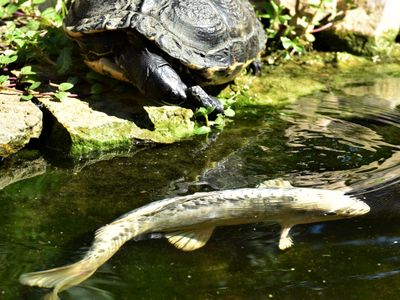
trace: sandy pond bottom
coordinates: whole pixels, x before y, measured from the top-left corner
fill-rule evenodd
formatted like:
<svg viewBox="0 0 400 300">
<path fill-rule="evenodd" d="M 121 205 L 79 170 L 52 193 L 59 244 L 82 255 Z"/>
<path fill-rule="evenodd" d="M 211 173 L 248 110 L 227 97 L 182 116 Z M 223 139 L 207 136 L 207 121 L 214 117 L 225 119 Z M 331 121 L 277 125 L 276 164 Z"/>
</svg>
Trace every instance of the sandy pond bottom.
<svg viewBox="0 0 400 300">
<path fill-rule="evenodd" d="M 387 78 L 348 86 L 339 91 L 319 92 L 279 109 L 247 108 L 223 131 L 168 146 L 145 148 L 123 156 L 95 162 L 69 163 L 49 157 L 41 160 L 47 170 L 40 175 L 11 184 L 0 191 L 0 299 L 40 299 L 46 290 L 22 286 L 17 282 L 20 273 L 58 266 L 77 260 L 89 247 L 95 230 L 131 209 L 159 199 L 195 192 L 255 186 L 264 180 L 278 178 L 289 180 L 293 185 L 334 189 L 349 186 L 361 193 L 373 210 L 363 218 L 297 226 L 291 232 L 296 245 L 283 253 L 277 249 L 278 226 L 261 224 L 219 228 L 205 248 L 189 253 L 180 252 L 163 240 L 146 240 L 128 243 L 87 281 L 61 294 L 62 299 L 349 299 L 398 299 L 400 291 L 400 187 L 399 181 L 400 143 L 400 78 Z"/>
</svg>

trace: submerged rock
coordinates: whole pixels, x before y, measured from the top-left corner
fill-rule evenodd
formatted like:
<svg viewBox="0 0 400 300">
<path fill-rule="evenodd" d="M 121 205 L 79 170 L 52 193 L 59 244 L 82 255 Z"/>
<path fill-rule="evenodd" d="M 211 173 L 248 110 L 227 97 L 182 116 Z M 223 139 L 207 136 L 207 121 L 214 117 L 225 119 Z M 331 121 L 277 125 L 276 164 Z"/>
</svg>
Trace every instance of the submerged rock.
<svg viewBox="0 0 400 300">
<path fill-rule="evenodd" d="M 160 143 L 171 143 L 193 134 L 194 123 L 190 119 L 193 113 L 187 109 L 176 107 L 161 107 L 147 108 L 150 118 L 154 124 L 155 130 L 151 130 L 140 128 L 132 121 L 114 116 L 109 115 L 103 112 L 91 108 L 88 103 L 74 98 L 68 98 L 60 102 L 55 101 L 49 97 L 40 97 L 39 100 L 50 114 L 56 119 L 50 133 L 49 140 L 49 146 L 67 152 L 73 156 L 86 154 L 92 152 L 101 152 L 119 149 L 123 149 L 128 150 L 134 146 L 134 142 L 138 140 Z"/>
<path fill-rule="evenodd" d="M 16 152 L 22 148 L 33 138 L 37 138 L 40 136 L 42 129 L 42 112 L 31 101 L 20 101 L 20 95 L 12 92 L 0 91 L 0 157 L 6 157 Z"/>
</svg>

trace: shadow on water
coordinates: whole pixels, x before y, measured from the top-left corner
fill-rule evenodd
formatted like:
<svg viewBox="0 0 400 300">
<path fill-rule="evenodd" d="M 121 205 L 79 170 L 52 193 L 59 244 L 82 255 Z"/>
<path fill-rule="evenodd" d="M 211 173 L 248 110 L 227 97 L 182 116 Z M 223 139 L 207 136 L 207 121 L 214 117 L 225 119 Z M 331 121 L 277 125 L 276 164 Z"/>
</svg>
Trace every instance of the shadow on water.
<svg viewBox="0 0 400 300">
<path fill-rule="evenodd" d="M 89 280 L 61 294 L 62 299 L 198 299 L 339 299 L 397 299 L 399 294 L 400 266 L 399 246 L 400 240 L 399 205 L 400 187 L 399 182 L 400 113 L 398 109 L 400 78 L 346 86 L 342 91 L 320 93 L 305 97 L 282 109 L 250 108 L 235 119 L 234 123 L 220 132 L 167 146 L 145 148 L 133 153 L 70 165 L 56 159 L 48 161 L 35 154 L 28 158 L 38 164 L 6 163 L 1 164 L 0 259 L 0 299 L 39 299 L 46 291 L 18 285 L 18 276 L 24 272 L 49 268 L 75 261 L 89 248 L 95 230 L 129 210 L 159 199 L 196 192 L 255 186 L 266 179 L 283 178 L 298 186 L 343 189 L 362 197 L 372 208 L 371 214 L 362 218 L 310 225 L 298 225 L 293 230 L 294 248 L 284 252 L 277 251 L 278 226 L 260 224 L 219 228 L 207 246 L 197 251 L 186 253 L 178 251 L 163 240 L 146 240 L 127 244 Z M 15 172 L 13 168 L 26 171 Z"/>
</svg>

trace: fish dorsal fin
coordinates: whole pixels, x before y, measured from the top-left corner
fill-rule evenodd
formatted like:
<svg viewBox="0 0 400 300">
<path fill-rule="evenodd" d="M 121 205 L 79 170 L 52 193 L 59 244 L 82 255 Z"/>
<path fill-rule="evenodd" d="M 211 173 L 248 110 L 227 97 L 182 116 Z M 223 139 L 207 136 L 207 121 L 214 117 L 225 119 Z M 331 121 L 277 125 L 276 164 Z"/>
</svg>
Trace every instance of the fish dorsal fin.
<svg viewBox="0 0 400 300">
<path fill-rule="evenodd" d="M 183 230 L 169 233 L 165 234 L 165 236 L 171 244 L 173 244 L 177 248 L 184 251 L 192 251 L 200 248 L 204 246 L 210 238 L 215 227 L 210 227 L 212 228 L 199 229 L 187 231 Z"/>
<path fill-rule="evenodd" d="M 276 179 L 268 180 L 263 182 L 258 185 L 258 188 L 293 188 L 293 186 L 289 183 L 291 182 L 278 178 L 280 179 Z"/>
</svg>

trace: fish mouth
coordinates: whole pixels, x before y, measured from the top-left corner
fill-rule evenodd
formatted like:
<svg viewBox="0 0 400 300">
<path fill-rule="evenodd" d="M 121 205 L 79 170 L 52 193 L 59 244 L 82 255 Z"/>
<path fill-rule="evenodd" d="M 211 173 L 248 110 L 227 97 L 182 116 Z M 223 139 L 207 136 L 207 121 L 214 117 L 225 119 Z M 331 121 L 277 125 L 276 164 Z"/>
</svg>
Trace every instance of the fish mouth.
<svg viewBox="0 0 400 300">
<path fill-rule="evenodd" d="M 364 202 L 363 201 L 359 201 L 357 202 L 349 208 L 348 212 L 350 216 L 358 216 L 366 214 L 370 211 L 370 206 Z"/>
</svg>

